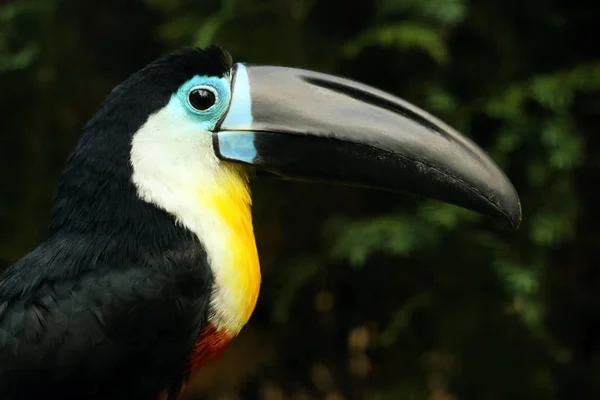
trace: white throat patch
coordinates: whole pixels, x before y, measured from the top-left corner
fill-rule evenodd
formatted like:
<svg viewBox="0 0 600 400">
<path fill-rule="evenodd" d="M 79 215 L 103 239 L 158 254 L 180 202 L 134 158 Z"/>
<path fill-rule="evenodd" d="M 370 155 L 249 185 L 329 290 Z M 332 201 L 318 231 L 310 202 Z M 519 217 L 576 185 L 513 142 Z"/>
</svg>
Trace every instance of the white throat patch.
<svg viewBox="0 0 600 400">
<path fill-rule="evenodd" d="M 203 130 L 195 119 L 187 114 L 173 99 L 166 107 L 153 114 L 134 136 L 131 151 L 131 162 L 133 169 L 133 182 L 141 199 L 157 206 L 173 215 L 180 224 L 195 233 L 205 248 L 215 281 L 211 301 L 211 315 L 209 321 L 218 329 L 223 329 L 235 336 L 248 320 L 255 306 L 260 286 L 260 269 L 253 231 L 250 208 L 251 202 L 246 173 L 241 167 L 218 159 L 214 153 L 211 132 Z"/>
</svg>

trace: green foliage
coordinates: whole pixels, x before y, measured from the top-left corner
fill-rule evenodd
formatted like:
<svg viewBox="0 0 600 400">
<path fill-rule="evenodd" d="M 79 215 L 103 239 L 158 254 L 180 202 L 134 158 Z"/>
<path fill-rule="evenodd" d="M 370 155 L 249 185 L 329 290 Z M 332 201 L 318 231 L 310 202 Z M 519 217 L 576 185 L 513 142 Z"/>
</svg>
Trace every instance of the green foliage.
<svg viewBox="0 0 600 400">
<path fill-rule="evenodd" d="M 277 294 L 278 301 L 274 304 L 272 312 L 272 320 L 277 324 L 283 324 L 289 320 L 290 316 L 290 311 L 300 289 L 309 283 L 310 279 L 314 277 L 319 269 L 323 267 L 322 263 L 317 255 L 299 257 L 291 261 L 279 263 L 278 268 L 282 268 L 284 272 L 280 279 L 279 290 Z"/>
<path fill-rule="evenodd" d="M 389 324 L 382 330 L 377 339 L 377 345 L 384 347 L 390 347 L 397 343 L 400 334 L 409 330 L 411 326 L 411 317 L 420 309 L 433 307 L 435 303 L 432 293 L 428 291 L 418 293 L 405 301 L 403 306 L 399 308 L 391 315 Z"/>
<path fill-rule="evenodd" d="M 159 33 L 162 39 L 167 42 L 174 43 L 183 41 L 190 45 L 200 47 L 205 47 L 213 43 L 215 36 L 225 23 L 231 20 L 235 14 L 236 0 L 224 0 L 216 11 L 210 13 L 199 20 L 197 15 L 186 12 L 179 7 L 174 7 L 174 4 L 170 4 L 165 7 L 165 3 L 153 0 L 148 0 L 148 3 L 173 15 L 172 18 L 168 19 L 159 29 Z"/>
<path fill-rule="evenodd" d="M 377 15 L 381 18 L 406 14 L 416 17 L 426 18 L 442 24 L 453 24 L 461 22 L 466 16 L 468 9 L 465 0 L 407 0 L 403 1 L 387 0 L 382 0 L 377 2 Z"/>
<path fill-rule="evenodd" d="M 20 35 L 19 28 L 29 20 L 38 18 L 51 10 L 54 4 L 52 0 L 45 2 L 30 0 L 26 1 L 10 2 L 0 6 L 0 73 L 5 71 L 18 70 L 25 68 L 32 64 L 39 55 L 39 48 L 40 44 L 30 38 L 25 38 Z"/>
<path fill-rule="evenodd" d="M 332 239 L 331 256 L 334 260 L 346 260 L 355 267 L 362 266 L 366 263 L 371 255 L 377 252 L 381 252 L 393 255 L 402 255 L 406 256 L 416 251 L 426 251 L 437 246 L 442 239 L 443 234 L 457 228 L 463 221 L 476 220 L 480 217 L 469 211 L 450 205 L 427 201 L 411 215 L 404 213 L 387 215 L 360 220 L 346 218 L 339 216 L 331 218 L 325 227 L 325 235 Z"/>
<path fill-rule="evenodd" d="M 423 51 L 428 54 L 440 64 L 446 63 L 448 58 L 447 49 L 440 33 L 430 27 L 420 23 L 407 22 L 392 25 L 380 26 L 366 31 L 357 38 L 346 45 L 343 50 L 345 55 L 349 57 L 354 57 L 364 48 L 370 45 L 377 45 L 385 47 L 396 47 L 402 50 L 410 50 L 414 49 Z"/>
</svg>

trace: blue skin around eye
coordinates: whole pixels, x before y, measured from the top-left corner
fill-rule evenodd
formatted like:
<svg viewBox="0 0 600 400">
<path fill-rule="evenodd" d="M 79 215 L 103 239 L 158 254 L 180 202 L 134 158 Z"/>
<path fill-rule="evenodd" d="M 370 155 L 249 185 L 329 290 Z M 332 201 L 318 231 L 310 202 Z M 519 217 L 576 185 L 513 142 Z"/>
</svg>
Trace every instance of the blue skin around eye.
<svg viewBox="0 0 600 400">
<path fill-rule="evenodd" d="M 207 76 L 196 76 L 182 85 L 172 97 L 168 105 L 176 118 L 190 119 L 199 126 L 201 130 L 212 131 L 225 112 L 227 113 L 222 128 L 236 127 L 242 129 L 250 127 L 253 120 L 251 108 L 250 86 L 247 72 L 244 64 L 238 64 L 235 82 L 234 93 L 232 97 L 229 79 Z M 255 134 L 249 131 L 240 131 L 228 130 L 218 132 L 219 142 L 219 152 L 224 158 L 243 162 L 252 163 L 257 154 L 254 142 Z M 188 102 L 188 94 L 191 89 L 199 86 L 204 86 L 212 88 L 217 92 L 218 97 L 214 106 L 207 110 L 201 111 L 194 109 Z"/>
<path fill-rule="evenodd" d="M 172 97 L 169 105 L 177 101 L 182 105 L 185 110 L 187 115 L 197 121 L 202 129 L 208 131 L 212 130 L 227 109 L 231 100 L 230 80 L 226 77 L 202 76 L 196 76 L 184 83 Z M 217 94 L 216 102 L 212 107 L 207 110 L 201 111 L 194 109 L 188 102 L 188 94 L 191 89 L 199 86 L 203 86 L 211 88 L 215 90 Z"/>
</svg>

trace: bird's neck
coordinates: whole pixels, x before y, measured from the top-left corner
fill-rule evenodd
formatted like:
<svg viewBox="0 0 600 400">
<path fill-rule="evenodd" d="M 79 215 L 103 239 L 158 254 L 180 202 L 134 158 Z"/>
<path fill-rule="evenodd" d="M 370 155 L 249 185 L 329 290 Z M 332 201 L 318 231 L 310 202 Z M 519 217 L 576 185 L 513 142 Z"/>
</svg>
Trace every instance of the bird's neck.
<svg viewBox="0 0 600 400">
<path fill-rule="evenodd" d="M 214 284 L 210 307 L 210 322 L 220 331 L 226 331 L 229 336 L 236 336 L 254 311 L 260 286 L 260 268 L 252 225 L 250 193 L 247 172 L 237 165 L 221 161 L 214 154 L 210 132 L 187 132 L 183 129 L 173 131 L 173 136 L 167 143 L 156 133 L 173 127 L 163 112 L 157 112 L 138 131 L 130 145 L 117 146 L 130 150 L 130 154 L 115 154 L 111 146 L 90 146 L 89 141 L 111 133 L 111 141 L 128 140 L 126 136 L 117 134 L 125 128 L 85 132 L 89 140 L 82 141 L 72 156 L 61 178 L 58 194 L 53 208 L 50 234 L 71 233 L 91 237 L 86 243 L 95 248 L 85 254 L 105 252 L 108 246 L 98 236 L 110 241 L 116 259 L 143 256 L 150 252 L 203 246 L 213 277 Z M 198 268 L 206 268 L 205 261 L 199 262 Z"/>
<path fill-rule="evenodd" d="M 224 165 L 219 172 L 218 184 L 212 187 L 208 185 L 199 185 L 190 189 L 189 195 L 195 204 L 180 214 L 180 221 L 196 234 L 205 247 L 214 278 L 215 284 L 211 300 L 210 321 L 218 330 L 223 329 L 235 336 L 247 322 L 255 307 L 259 291 L 261 278 L 259 262 L 252 222 L 250 193 L 246 174 L 234 165 Z"/>
<path fill-rule="evenodd" d="M 213 155 L 211 136 L 189 135 L 176 144 L 172 141 L 170 145 L 179 147 L 166 152 L 163 144 L 146 136 L 142 128 L 132 143 L 133 181 L 141 198 L 145 201 L 156 205 L 174 216 L 177 222 L 193 232 L 204 246 L 213 275 L 214 284 L 210 307 L 209 321 L 219 330 L 224 330 L 232 336 L 236 336 L 248 320 L 255 307 L 260 285 L 260 268 L 253 230 L 251 212 L 251 201 L 247 173 L 239 166 L 219 160 Z"/>
</svg>

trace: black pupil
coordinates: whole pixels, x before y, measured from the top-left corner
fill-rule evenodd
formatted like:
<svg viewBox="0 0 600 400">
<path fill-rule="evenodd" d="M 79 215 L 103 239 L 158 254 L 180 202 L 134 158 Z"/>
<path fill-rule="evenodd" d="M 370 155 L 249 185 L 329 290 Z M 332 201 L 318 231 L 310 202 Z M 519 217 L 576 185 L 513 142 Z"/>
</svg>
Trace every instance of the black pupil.
<svg viewBox="0 0 600 400">
<path fill-rule="evenodd" d="M 215 96 L 213 92 L 206 89 L 199 88 L 197 89 L 193 89 L 189 94 L 189 100 L 190 104 L 194 109 L 202 111 L 207 109 L 214 105 L 215 101 Z"/>
</svg>

